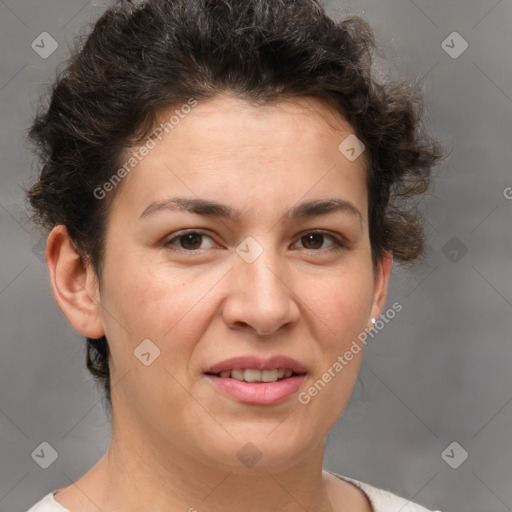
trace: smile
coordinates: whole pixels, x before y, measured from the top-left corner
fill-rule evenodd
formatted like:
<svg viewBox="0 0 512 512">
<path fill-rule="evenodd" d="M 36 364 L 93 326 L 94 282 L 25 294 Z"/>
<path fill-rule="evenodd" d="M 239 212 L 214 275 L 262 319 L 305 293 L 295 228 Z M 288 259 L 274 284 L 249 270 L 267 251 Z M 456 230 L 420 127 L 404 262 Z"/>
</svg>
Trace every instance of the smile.
<svg viewBox="0 0 512 512">
<path fill-rule="evenodd" d="M 280 368 L 264 370 L 248 368 L 246 369 L 237 369 L 221 371 L 217 374 L 211 374 L 223 378 L 229 378 L 250 383 L 261 382 L 265 383 L 276 382 L 296 375 L 292 369 L 288 368 Z"/>
</svg>

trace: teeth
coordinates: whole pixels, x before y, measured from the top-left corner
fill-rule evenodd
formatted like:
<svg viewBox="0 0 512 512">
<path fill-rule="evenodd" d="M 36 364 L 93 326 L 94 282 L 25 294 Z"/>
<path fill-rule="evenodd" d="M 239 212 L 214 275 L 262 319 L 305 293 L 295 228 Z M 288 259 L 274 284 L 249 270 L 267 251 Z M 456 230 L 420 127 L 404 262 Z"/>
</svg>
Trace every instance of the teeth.
<svg viewBox="0 0 512 512">
<path fill-rule="evenodd" d="M 261 381 L 261 376 L 262 372 L 260 370 L 250 369 L 245 369 L 244 372 L 244 380 L 247 382 L 257 382 Z"/>
<path fill-rule="evenodd" d="M 240 381 L 244 380 L 244 370 L 238 369 L 237 370 L 233 370 L 229 373 L 231 373 L 231 377 L 235 379 Z"/>
<path fill-rule="evenodd" d="M 277 381 L 278 377 L 278 372 L 277 368 L 272 370 L 265 370 L 261 372 L 261 381 L 266 382 L 273 382 Z"/>
<path fill-rule="evenodd" d="M 230 377 L 239 381 L 245 381 L 250 383 L 259 382 L 275 382 L 280 379 L 292 377 L 293 371 L 290 369 L 280 368 L 278 369 L 263 370 L 253 369 L 242 369 L 226 370 L 219 373 L 219 376 L 223 378 L 230 378 Z"/>
</svg>

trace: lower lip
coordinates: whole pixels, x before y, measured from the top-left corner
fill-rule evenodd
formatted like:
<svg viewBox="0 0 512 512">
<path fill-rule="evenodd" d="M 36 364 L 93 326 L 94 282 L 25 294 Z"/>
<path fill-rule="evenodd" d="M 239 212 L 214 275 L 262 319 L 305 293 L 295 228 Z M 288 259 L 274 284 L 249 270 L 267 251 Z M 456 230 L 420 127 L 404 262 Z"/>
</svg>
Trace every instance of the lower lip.
<svg viewBox="0 0 512 512">
<path fill-rule="evenodd" d="M 274 382 L 266 383 L 261 382 L 255 383 L 250 383 L 230 378 L 217 377 L 212 375 L 206 375 L 208 379 L 216 389 L 233 398 L 243 403 L 262 405 L 271 405 L 279 403 L 293 396 L 299 389 L 306 375 L 301 374 Z"/>
</svg>

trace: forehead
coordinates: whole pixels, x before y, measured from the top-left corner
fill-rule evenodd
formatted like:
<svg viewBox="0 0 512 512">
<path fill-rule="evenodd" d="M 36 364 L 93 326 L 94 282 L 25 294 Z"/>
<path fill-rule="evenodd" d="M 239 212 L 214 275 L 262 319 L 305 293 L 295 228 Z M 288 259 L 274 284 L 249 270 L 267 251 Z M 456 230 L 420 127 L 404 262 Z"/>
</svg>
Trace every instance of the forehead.
<svg viewBox="0 0 512 512">
<path fill-rule="evenodd" d="M 264 105 L 230 96 L 221 96 L 209 100 L 197 101 L 193 107 L 174 106 L 160 113 L 154 129 L 145 143 L 132 148 L 125 156 L 125 161 L 145 145 L 151 148 L 124 178 L 120 195 L 122 201 L 129 200 L 131 208 L 142 211 L 144 204 L 177 193 L 233 201 L 242 199 L 260 201 L 263 195 L 269 199 L 295 202 L 310 191 L 318 196 L 339 192 L 357 202 L 363 212 L 366 208 L 366 162 L 364 153 L 354 161 L 347 159 L 338 147 L 349 136 L 354 136 L 354 131 L 347 121 L 329 105 L 315 98 L 300 98 Z"/>
<path fill-rule="evenodd" d="M 223 94 L 212 99 L 202 100 L 186 114 L 177 119 L 175 114 L 181 109 L 175 107 L 161 112 L 158 118 L 160 126 L 174 117 L 174 122 L 178 124 L 173 128 L 174 136 L 180 137 L 177 128 L 193 124 L 195 129 L 200 131 L 206 129 L 201 135 L 219 139 L 218 142 L 234 145 L 239 141 L 247 143 L 248 130 L 258 137 L 258 143 L 267 143 L 271 146 L 276 146 L 278 138 L 291 137 L 290 142 L 308 138 L 312 143 L 318 138 L 353 133 L 353 129 L 341 114 L 326 102 L 314 97 L 306 97 L 290 98 L 263 103 L 244 99 L 228 94 Z M 215 122 L 215 130 L 210 130 Z"/>
<path fill-rule="evenodd" d="M 219 158 L 253 153 L 259 159 L 264 158 L 264 154 L 257 154 L 259 148 L 264 148 L 273 155 L 292 160 L 294 155 L 323 152 L 326 158 L 330 156 L 339 156 L 338 143 L 354 131 L 339 111 L 325 101 L 312 97 L 287 98 L 270 102 L 256 102 L 225 93 L 210 99 L 198 101 L 194 100 L 195 106 L 189 107 L 190 100 L 182 105 L 176 105 L 159 113 L 155 127 L 149 135 L 160 147 L 163 138 L 164 146 L 171 147 L 181 155 L 189 150 L 188 158 L 192 159 L 198 154 L 202 159 L 215 152 Z M 357 163 L 361 169 L 365 169 L 364 153 Z"/>
</svg>

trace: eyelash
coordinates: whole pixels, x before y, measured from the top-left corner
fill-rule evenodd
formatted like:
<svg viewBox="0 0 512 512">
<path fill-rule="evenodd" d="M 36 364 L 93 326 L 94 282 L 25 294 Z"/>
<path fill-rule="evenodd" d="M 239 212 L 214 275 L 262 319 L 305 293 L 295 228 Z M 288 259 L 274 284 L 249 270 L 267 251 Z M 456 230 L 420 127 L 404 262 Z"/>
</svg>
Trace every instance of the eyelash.
<svg viewBox="0 0 512 512">
<path fill-rule="evenodd" d="M 314 252 L 331 251 L 338 251 L 346 249 L 346 245 L 337 237 L 323 230 L 311 230 L 306 232 L 298 238 L 297 242 L 304 237 L 311 234 L 318 234 L 328 238 L 333 242 L 333 246 L 331 248 L 317 249 L 309 249 Z M 197 249 L 189 250 L 182 248 L 171 247 L 173 242 L 187 235 L 195 234 L 212 238 L 211 236 L 199 230 L 189 230 L 185 231 L 179 232 L 165 243 L 164 245 L 172 250 L 194 254 L 199 252 L 203 249 Z"/>
</svg>

